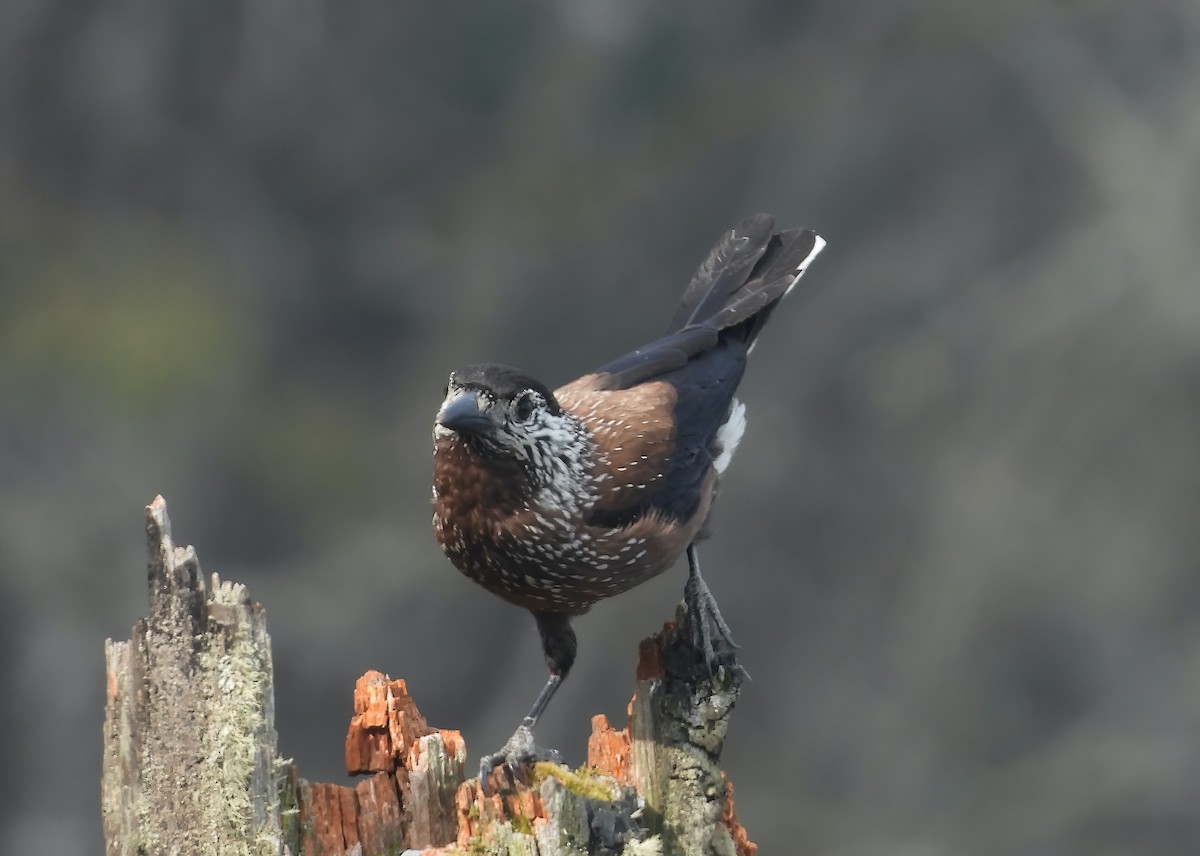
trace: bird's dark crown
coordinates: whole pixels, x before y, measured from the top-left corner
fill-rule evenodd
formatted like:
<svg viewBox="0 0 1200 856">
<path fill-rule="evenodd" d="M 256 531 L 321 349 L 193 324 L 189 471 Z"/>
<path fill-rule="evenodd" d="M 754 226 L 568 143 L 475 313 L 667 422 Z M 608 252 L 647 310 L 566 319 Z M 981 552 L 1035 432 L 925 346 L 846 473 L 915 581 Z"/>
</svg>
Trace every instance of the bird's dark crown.
<svg viewBox="0 0 1200 856">
<path fill-rule="evenodd" d="M 451 382 L 459 387 L 478 389 L 488 392 L 498 399 L 511 399 L 527 390 L 534 390 L 542 396 L 550 413 L 557 415 L 561 413 L 561 407 L 551 391 L 546 385 L 517 368 L 497 363 L 481 363 L 470 365 L 451 373 Z"/>
</svg>

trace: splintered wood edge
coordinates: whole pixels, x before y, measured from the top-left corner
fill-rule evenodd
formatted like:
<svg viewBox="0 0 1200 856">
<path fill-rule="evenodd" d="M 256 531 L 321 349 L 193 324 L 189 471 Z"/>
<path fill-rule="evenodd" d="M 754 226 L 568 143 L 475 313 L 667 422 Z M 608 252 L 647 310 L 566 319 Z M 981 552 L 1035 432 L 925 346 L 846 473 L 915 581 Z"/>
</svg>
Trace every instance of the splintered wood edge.
<svg viewBox="0 0 1200 856">
<path fill-rule="evenodd" d="M 136 846 L 149 851 L 165 849 L 167 841 L 204 840 L 217 849 L 239 849 L 245 841 L 282 844 L 280 799 L 287 763 L 278 758 L 274 714 L 270 644 L 261 607 L 250 602 L 243 586 L 223 584 L 215 576 L 211 595 L 206 590 L 195 549 L 175 546 L 166 501 L 159 495 L 144 508 L 148 553 L 148 615 L 135 624 L 128 642 L 106 642 L 106 684 L 105 751 L 101 788 L 107 853 L 124 853 Z"/>
</svg>

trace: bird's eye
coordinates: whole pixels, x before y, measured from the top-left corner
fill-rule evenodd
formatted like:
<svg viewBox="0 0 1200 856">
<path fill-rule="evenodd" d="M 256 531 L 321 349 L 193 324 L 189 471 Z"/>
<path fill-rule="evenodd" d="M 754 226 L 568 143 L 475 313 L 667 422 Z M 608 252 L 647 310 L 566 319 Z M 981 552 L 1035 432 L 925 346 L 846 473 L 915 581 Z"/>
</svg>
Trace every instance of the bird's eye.
<svg viewBox="0 0 1200 856">
<path fill-rule="evenodd" d="M 516 399 L 513 408 L 513 415 L 516 420 L 522 422 L 528 421 L 532 417 L 536 404 L 532 392 L 526 392 Z"/>
</svg>

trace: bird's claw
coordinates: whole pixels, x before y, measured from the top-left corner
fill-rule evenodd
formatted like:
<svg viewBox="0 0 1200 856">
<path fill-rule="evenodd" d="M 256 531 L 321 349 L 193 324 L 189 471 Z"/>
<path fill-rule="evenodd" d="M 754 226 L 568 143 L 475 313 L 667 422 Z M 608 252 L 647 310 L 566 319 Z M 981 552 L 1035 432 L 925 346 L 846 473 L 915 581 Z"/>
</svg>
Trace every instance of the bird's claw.
<svg viewBox="0 0 1200 856">
<path fill-rule="evenodd" d="M 549 761 L 556 764 L 562 764 L 562 756 L 557 750 L 540 748 L 535 744 L 532 728 L 528 723 L 522 723 L 501 749 L 494 753 L 485 756 L 481 759 L 479 777 L 484 796 L 491 796 L 490 784 L 491 774 L 498 767 L 504 767 L 509 782 L 527 782 L 526 769 L 528 765 L 540 761 Z"/>
<path fill-rule="evenodd" d="M 746 680 L 750 675 L 737 661 L 734 651 L 740 647 L 733 637 L 731 630 L 721 614 L 715 599 L 701 576 L 696 573 L 691 575 L 685 588 L 685 602 L 688 630 L 694 647 L 702 653 L 710 677 L 716 676 L 721 668 L 730 669 Z"/>
</svg>

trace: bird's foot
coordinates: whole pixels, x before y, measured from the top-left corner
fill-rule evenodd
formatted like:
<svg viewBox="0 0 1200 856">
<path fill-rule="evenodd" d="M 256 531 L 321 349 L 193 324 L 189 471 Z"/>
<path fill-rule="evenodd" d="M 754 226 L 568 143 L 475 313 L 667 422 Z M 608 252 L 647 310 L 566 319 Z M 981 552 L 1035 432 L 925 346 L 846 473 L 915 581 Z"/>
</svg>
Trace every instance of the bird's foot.
<svg viewBox="0 0 1200 856">
<path fill-rule="evenodd" d="M 750 677 L 748 673 L 736 660 L 735 650 L 739 647 L 710 590 L 699 573 L 695 572 L 689 575 L 685 590 L 686 626 L 694 647 L 702 653 L 710 676 L 715 676 L 720 668 L 730 669 L 746 679 Z"/>
<path fill-rule="evenodd" d="M 485 756 L 481 759 L 479 777 L 484 795 L 490 795 L 490 777 L 493 770 L 503 766 L 510 781 L 526 781 L 525 769 L 528 765 L 540 761 L 549 761 L 556 764 L 562 764 L 562 756 L 556 750 L 539 748 L 534 742 L 533 723 L 527 719 L 517 729 L 501 749 L 496 752 Z"/>
</svg>

